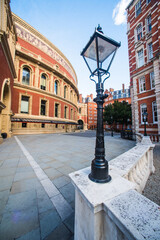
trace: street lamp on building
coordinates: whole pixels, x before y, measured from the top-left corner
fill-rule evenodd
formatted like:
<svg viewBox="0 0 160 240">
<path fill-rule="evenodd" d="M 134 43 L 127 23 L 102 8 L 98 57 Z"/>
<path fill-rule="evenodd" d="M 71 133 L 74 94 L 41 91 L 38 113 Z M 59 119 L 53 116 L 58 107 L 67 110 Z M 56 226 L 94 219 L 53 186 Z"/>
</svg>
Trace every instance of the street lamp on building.
<svg viewBox="0 0 160 240">
<path fill-rule="evenodd" d="M 144 136 L 147 136 L 146 127 L 146 125 L 148 113 L 145 111 L 144 113 L 143 111 L 143 115 L 144 127 Z"/>
<path fill-rule="evenodd" d="M 109 70 L 116 53 L 117 49 L 119 48 L 121 44 L 117 42 L 112 39 L 105 36 L 104 35 L 100 26 L 98 27 L 81 53 L 88 68 L 91 74 L 90 79 L 95 82 L 96 86 L 96 91 L 97 95 L 94 100 L 97 104 L 97 125 L 96 138 L 95 157 L 92 162 L 91 167 L 91 172 L 89 175 L 90 180 L 100 183 L 110 182 L 111 178 L 108 173 L 108 163 L 105 157 L 104 137 L 103 120 L 103 107 L 104 99 L 109 96 L 107 94 L 103 94 L 104 90 L 104 83 L 106 79 L 110 76 Z M 101 66 L 108 61 L 107 67 L 105 69 Z M 98 81 L 94 79 L 94 77 L 98 78 Z"/>
</svg>

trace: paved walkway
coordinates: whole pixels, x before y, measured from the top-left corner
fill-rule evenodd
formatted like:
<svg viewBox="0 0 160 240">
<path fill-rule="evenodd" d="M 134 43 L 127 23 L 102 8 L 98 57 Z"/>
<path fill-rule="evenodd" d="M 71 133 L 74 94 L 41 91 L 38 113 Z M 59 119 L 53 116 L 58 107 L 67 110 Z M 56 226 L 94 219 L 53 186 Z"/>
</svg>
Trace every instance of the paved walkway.
<svg viewBox="0 0 160 240">
<path fill-rule="evenodd" d="M 27 135 L 18 136 L 7 139 L 4 143 L 0 145 L 0 240 L 11 240 L 15 239 L 22 240 L 69 240 L 73 239 L 74 225 L 74 189 L 67 174 L 80 169 L 89 166 L 94 157 L 95 135 L 95 131 L 88 131 L 84 133 L 62 134 Z M 106 134 L 105 140 L 106 150 L 106 159 L 109 160 L 126 151 L 135 145 L 135 142 L 120 139 L 119 135 L 112 137 Z"/>
</svg>

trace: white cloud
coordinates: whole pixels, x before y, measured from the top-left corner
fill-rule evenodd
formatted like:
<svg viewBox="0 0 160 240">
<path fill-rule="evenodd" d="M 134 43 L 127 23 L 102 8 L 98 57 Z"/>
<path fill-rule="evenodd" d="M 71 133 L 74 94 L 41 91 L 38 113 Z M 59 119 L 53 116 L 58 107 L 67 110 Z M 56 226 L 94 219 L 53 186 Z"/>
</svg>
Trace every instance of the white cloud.
<svg viewBox="0 0 160 240">
<path fill-rule="evenodd" d="M 125 10 L 127 6 L 131 0 L 120 0 L 116 6 L 113 11 L 112 17 L 114 21 L 115 24 L 118 25 L 126 23 L 126 10 Z"/>
</svg>

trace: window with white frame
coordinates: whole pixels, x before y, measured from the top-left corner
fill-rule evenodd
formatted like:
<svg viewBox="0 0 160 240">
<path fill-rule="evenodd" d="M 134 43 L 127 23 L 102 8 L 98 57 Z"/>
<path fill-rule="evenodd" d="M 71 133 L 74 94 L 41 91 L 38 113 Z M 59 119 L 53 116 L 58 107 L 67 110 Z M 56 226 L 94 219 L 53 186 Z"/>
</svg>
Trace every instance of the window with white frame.
<svg viewBox="0 0 160 240">
<path fill-rule="evenodd" d="M 144 65 L 144 58 L 143 49 L 142 49 L 138 51 L 137 54 L 137 60 L 138 60 L 137 64 L 138 68 Z"/>
<path fill-rule="evenodd" d="M 29 68 L 25 67 L 23 68 L 22 77 L 22 84 L 29 85 L 30 83 L 30 72 Z"/>
<path fill-rule="evenodd" d="M 136 33 L 137 41 L 141 40 L 142 36 L 142 24 L 139 24 L 136 29 Z"/>
<path fill-rule="evenodd" d="M 158 121 L 157 107 L 157 105 L 155 101 L 153 102 L 152 103 L 152 109 L 153 119 L 153 123 L 157 123 Z"/>
<path fill-rule="evenodd" d="M 146 0 L 147 5 L 152 1 L 150 0 Z"/>
<path fill-rule="evenodd" d="M 150 83 L 151 89 L 155 88 L 155 83 L 154 72 L 151 72 L 150 75 Z"/>
<path fill-rule="evenodd" d="M 150 61 L 153 57 L 153 48 L 152 43 L 149 43 L 148 46 L 148 58 Z"/>
<path fill-rule="evenodd" d="M 136 18 L 141 12 L 141 1 L 139 0 L 135 6 L 135 8 Z"/>
<path fill-rule="evenodd" d="M 23 113 L 28 114 L 29 112 L 29 97 L 27 96 L 21 96 L 21 113 Z"/>
<path fill-rule="evenodd" d="M 46 78 L 45 74 L 42 74 L 41 77 L 41 83 L 40 87 L 42 90 L 46 90 Z"/>
<path fill-rule="evenodd" d="M 151 32 L 152 28 L 151 21 L 151 15 L 149 15 L 146 20 L 147 30 L 146 32 L 148 33 Z"/>
<path fill-rule="evenodd" d="M 143 113 L 147 112 L 147 105 L 145 104 L 143 104 L 139 107 L 141 107 L 141 123 L 144 124 L 143 115 Z M 146 120 L 146 122 L 147 122 L 147 121 Z"/>
<path fill-rule="evenodd" d="M 146 90 L 145 77 L 141 77 L 139 80 L 139 92 L 144 92 Z"/>
</svg>

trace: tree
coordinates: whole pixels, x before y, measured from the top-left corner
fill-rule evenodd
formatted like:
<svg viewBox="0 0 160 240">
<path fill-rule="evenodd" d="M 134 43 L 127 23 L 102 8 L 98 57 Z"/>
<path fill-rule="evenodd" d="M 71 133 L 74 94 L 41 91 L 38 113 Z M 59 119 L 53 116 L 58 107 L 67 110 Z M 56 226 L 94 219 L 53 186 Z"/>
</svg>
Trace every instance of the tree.
<svg viewBox="0 0 160 240">
<path fill-rule="evenodd" d="M 104 121 L 108 124 L 110 125 L 114 123 L 117 124 L 122 124 L 122 128 L 123 130 L 123 125 L 126 124 L 131 123 L 131 104 L 127 104 L 129 103 L 125 101 L 120 102 L 116 101 L 112 104 L 110 104 L 105 107 L 104 112 Z"/>
<path fill-rule="evenodd" d="M 110 125 L 113 123 L 113 113 L 114 111 L 113 106 L 114 105 L 110 104 L 106 106 L 103 114 L 104 118 L 104 122 L 108 122 L 106 123 Z"/>
</svg>

